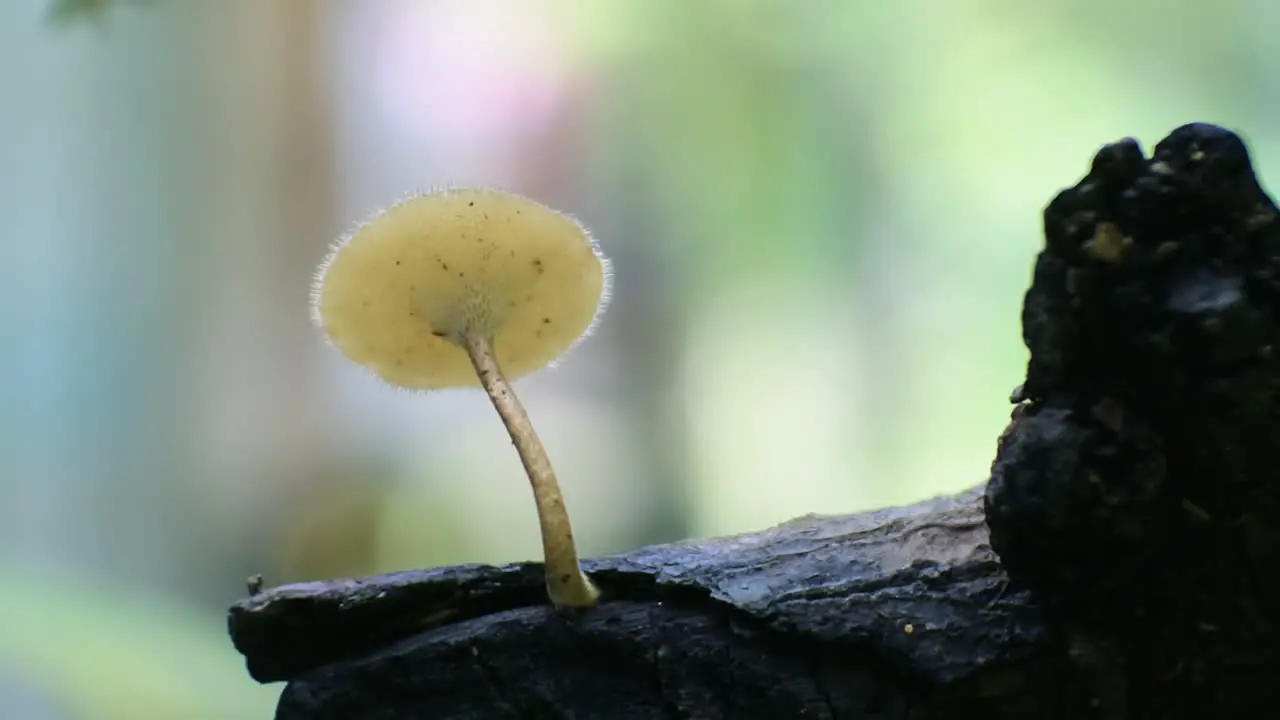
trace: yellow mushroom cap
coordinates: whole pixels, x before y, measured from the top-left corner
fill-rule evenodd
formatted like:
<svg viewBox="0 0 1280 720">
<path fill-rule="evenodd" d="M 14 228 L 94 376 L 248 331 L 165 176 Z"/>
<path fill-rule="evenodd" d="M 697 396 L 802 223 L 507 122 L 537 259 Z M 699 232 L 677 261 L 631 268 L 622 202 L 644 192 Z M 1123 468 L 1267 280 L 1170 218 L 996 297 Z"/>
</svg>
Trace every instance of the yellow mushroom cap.
<svg viewBox="0 0 1280 720">
<path fill-rule="evenodd" d="M 488 189 L 450 189 L 409 198 L 374 216 L 335 246 L 318 270 L 312 292 L 312 318 L 347 359 L 368 368 L 394 386 L 424 389 L 479 386 L 479 379 L 460 341 L 469 334 L 488 336 L 503 372 L 512 380 L 548 366 L 590 331 L 609 300 L 609 264 L 584 227 L 568 216 L 519 195 Z"/>
</svg>

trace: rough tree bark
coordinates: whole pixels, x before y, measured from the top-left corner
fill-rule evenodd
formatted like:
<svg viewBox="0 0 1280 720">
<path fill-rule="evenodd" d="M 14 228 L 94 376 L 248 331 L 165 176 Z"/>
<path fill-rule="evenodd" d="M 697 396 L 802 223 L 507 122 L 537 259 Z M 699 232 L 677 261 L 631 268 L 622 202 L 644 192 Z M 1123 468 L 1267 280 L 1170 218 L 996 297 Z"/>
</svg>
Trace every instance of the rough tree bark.
<svg viewBox="0 0 1280 720">
<path fill-rule="evenodd" d="M 1024 339 L 1032 355 L 986 487 L 902 508 L 845 517 L 809 516 L 751 535 L 651 547 L 584 563 L 607 595 L 600 607 L 575 615 L 558 614 L 547 605 L 540 565 L 468 566 L 272 588 L 238 602 L 229 613 L 230 634 L 258 682 L 287 681 L 276 715 L 280 720 L 331 718 L 1201 718 L 1262 717 L 1280 701 L 1280 480 L 1276 309 L 1280 304 L 1280 230 L 1276 207 L 1258 185 L 1241 138 L 1213 125 L 1179 127 L 1147 157 L 1130 138 L 1102 148 L 1084 180 L 1059 194 L 1044 212 L 1045 242 L 1023 308 Z"/>
</svg>

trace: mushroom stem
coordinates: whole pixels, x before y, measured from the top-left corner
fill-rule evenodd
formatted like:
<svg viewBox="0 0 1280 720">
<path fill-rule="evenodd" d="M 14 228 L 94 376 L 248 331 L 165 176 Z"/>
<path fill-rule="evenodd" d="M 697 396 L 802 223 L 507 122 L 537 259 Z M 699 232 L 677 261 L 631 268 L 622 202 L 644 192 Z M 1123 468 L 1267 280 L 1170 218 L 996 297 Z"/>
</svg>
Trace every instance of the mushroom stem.
<svg viewBox="0 0 1280 720">
<path fill-rule="evenodd" d="M 460 339 L 480 380 L 507 430 L 530 480 L 537 509 L 543 546 L 547 590 L 552 603 L 558 607 L 590 607 L 597 603 L 600 593 L 580 567 L 570 521 L 554 470 L 543 446 L 533 427 L 526 411 L 499 366 L 488 337 L 466 334 Z"/>
</svg>

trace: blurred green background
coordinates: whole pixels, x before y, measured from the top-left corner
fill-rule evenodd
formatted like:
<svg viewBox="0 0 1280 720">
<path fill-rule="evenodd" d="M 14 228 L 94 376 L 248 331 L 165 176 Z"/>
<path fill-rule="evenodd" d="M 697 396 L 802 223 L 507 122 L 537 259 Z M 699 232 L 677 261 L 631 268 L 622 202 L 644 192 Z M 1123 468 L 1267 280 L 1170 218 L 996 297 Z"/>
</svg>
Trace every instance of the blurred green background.
<svg viewBox="0 0 1280 720">
<path fill-rule="evenodd" d="M 311 273 L 331 241 L 387 202 L 442 183 L 499 184 L 581 217 L 616 262 L 616 296 L 599 333 L 556 368 L 520 382 L 520 390 L 557 466 L 587 556 L 681 538 L 754 530 L 806 512 L 851 512 L 961 489 L 982 482 L 1026 359 L 1017 320 L 1047 201 L 1081 175 L 1099 145 L 1132 134 L 1149 146 L 1184 121 L 1216 121 L 1244 132 L 1260 168 L 1279 167 L 1280 5 L 1268 0 L 1074 0 L 187 0 L 63 2 L 16 0 L 0 5 L 0 673 L 0 718 L 268 718 L 279 689 L 251 683 L 224 634 L 224 610 L 258 571 L 269 584 L 472 561 L 502 563 L 541 555 L 532 503 L 519 463 L 485 397 L 469 391 L 421 395 L 392 391 L 343 361 L 307 322 Z"/>
</svg>

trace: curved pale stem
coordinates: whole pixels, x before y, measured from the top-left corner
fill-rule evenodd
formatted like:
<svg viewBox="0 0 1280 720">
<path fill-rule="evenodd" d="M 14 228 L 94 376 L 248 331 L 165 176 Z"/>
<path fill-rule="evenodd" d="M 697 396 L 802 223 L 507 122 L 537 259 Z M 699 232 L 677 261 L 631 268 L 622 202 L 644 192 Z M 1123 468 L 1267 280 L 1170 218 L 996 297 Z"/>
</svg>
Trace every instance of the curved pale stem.
<svg viewBox="0 0 1280 720">
<path fill-rule="evenodd" d="M 554 470 L 526 412 L 500 368 L 488 338 L 464 336 L 461 343 L 468 355 L 484 388 L 507 430 L 530 480 L 537 509 L 543 546 L 547 589 L 552 603 L 558 607 L 591 607 L 598 601 L 599 591 L 581 569 L 569 518 Z"/>
</svg>

